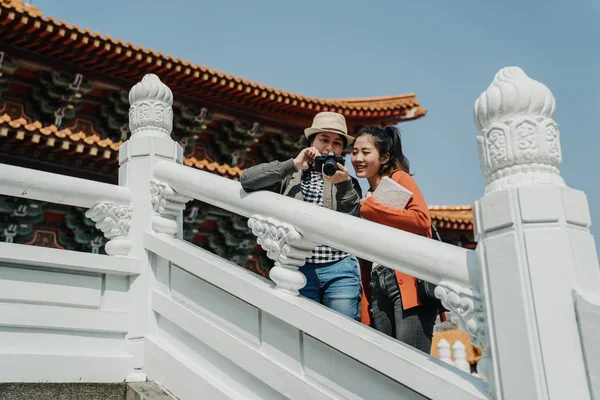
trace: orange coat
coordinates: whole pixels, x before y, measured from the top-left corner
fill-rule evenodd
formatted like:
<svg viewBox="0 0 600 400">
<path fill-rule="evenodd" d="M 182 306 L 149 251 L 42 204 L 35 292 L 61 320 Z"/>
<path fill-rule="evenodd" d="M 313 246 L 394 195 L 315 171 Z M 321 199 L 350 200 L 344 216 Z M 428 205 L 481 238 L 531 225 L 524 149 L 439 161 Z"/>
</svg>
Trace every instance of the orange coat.
<svg viewBox="0 0 600 400">
<path fill-rule="evenodd" d="M 368 220 L 427 237 L 432 238 L 430 213 L 423 196 L 414 179 L 407 173 L 403 171 L 397 171 L 390 177 L 395 181 L 413 193 L 405 209 L 392 208 L 376 202 L 373 197 L 369 197 L 362 205 L 360 211 L 361 217 Z M 363 289 L 361 299 L 361 320 L 365 325 L 370 325 L 370 311 L 371 291 L 370 283 L 371 277 L 371 262 L 364 260 L 360 260 L 362 285 Z M 402 298 L 403 309 L 409 309 L 421 304 L 417 294 L 416 278 L 397 271 L 396 275 Z"/>
</svg>

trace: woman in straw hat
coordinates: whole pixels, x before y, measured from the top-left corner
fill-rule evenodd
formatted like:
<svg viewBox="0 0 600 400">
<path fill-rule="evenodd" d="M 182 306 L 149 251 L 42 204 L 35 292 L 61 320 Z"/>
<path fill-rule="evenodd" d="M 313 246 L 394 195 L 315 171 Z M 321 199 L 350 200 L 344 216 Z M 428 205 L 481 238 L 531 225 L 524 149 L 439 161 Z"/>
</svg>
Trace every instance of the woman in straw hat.
<svg viewBox="0 0 600 400">
<path fill-rule="evenodd" d="M 248 192 L 259 190 L 271 190 L 281 194 L 347 214 L 359 216 L 361 190 L 357 180 L 350 176 L 347 169 L 341 164 L 337 164 L 338 169 L 333 175 L 328 176 L 312 168 L 315 157 L 328 154 L 333 151 L 337 156 L 341 155 L 344 148 L 355 140 L 348 133 L 345 119 L 343 115 L 331 112 L 321 112 L 315 116 L 311 127 L 305 129 L 305 135 L 310 144 L 308 148 L 303 149 L 296 157 L 283 162 L 275 161 L 254 166 L 244 171 L 240 180 L 243 189 Z M 325 245 L 319 245 L 313 249 L 312 254 L 299 270 L 306 276 L 307 282 L 306 286 L 300 290 L 301 294 L 351 318 L 357 318 L 361 291 L 358 262 L 356 257 Z"/>
</svg>

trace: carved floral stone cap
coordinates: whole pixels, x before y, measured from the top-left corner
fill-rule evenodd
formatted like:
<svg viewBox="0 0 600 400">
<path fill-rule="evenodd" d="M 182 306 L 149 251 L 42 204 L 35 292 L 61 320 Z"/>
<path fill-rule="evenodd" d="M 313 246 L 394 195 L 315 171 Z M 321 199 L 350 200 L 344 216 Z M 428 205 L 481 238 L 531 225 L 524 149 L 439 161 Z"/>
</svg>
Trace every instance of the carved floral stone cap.
<svg viewBox="0 0 600 400">
<path fill-rule="evenodd" d="M 172 104 L 173 102 L 173 95 L 171 91 L 167 86 L 163 84 L 157 76 L 153 74 L 147 74 L 140 82 L 133 86 L 129 93 L 130 110 L 129 111 L 129 126 L 134 137 L 153 136 L 160 136 L 168 138 L 172 130 L 173 116 Z"/>
<path fill-rule="evenodd" d="M 520 67 L 505 67 L 496 74 L 493 81 L 485 92 L 481 94 L 475 103 L 474 110 L 474 117 L 477 127 L 481 130 L 493 123 L 502 121 L 517 116 L 541 116 L 553 118 L 555 109 L 555 100 L 550 90 L 543 84 L 528 77 Z"/>
<path fill-rule="evenodd" d="M 555 100 L 550 90 L 543 84 L 530 78 L 519 67 L 507 67 L 498 72 L 490 86 L 475 102 L 474 115 L 475 122 L 480 131 L 477 139 L 481 169 L 487 182 L 486 193 L 509 188 L 537 185 L 564 185 L 559 169 L 562 161 L 559 130 L 553 118 L 555 107 Z"/>
<path fill-rule="evenodd" d="M 172 106 L 173 102 L 173 94 L 169 87 L 162 83 L 158 76 L 154 74 L 147 74 L 140 82 L 133 86 L 129 93 L 129 101 L 131 105 L 144 101 L 157 101 L 165 103 L 169 106 Z"/>
</svg>

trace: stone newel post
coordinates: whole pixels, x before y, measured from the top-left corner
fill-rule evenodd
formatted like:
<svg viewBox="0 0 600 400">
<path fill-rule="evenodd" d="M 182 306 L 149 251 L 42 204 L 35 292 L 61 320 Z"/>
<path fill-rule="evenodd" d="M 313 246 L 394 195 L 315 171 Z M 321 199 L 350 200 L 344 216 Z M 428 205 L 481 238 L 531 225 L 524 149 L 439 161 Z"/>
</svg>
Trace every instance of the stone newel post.
<svg viewBox="0 0 600 400">
<path fill-rule="evenodd" d="M 143 244 L 143 233 L 151 228 L 151 221 L 154 215 L 151 192 L 152 167 L 159 160 L 168 160 L 181 163 L 183 158 L 181 146 L 169 138 L 173 125 L 172 92 L 157 76 L 150 74 L 132 88 L 129 94 L 130 109 L 129 116 L 129 126 L 132 133 L 132 137 L 119 148 L 119 184 L 130 188 L 132 200 L 131 204 L 134 210 L 129 236 L 133 243 L 130 256 L 140 258 L 141 274 L 130 282 L 130 301 L 131 319 L 128 340 L 130 350 L 134 356 L 134 369 L 128 380 L 145 380 L 143 355 L 144 337 L 152 327 L 154 321 L 149 303 L 149 290 L 153 285 L 153 271 Z"/>
<path fill-rule="evenodd" d="M 500 399 L 590 399 L 590 391 L 572 292 L 577 288 L 596 293 L 600 290 L 600 276 L 593 240 L 589 232 L 590 218 L 585 193 L 566 187 L 559 170 L 562 160 L 558 126 L 554 121 L 555 100 L 549 89 L 541 83 L 531 79 L 519 68 L 509 67 L 498 72 L 489 88 L 476 100 L 474 114 L 480 133 L 477 137 L 481 168 L 487 182 L 485 194 L 475 205 L 477 252 L 482 268 L 482 289 L 484 305 L 487 312 L 489 333 L 485 339 L 491 352 L 491 364 L 486 374 L 494 397 Z"/>
</svg>

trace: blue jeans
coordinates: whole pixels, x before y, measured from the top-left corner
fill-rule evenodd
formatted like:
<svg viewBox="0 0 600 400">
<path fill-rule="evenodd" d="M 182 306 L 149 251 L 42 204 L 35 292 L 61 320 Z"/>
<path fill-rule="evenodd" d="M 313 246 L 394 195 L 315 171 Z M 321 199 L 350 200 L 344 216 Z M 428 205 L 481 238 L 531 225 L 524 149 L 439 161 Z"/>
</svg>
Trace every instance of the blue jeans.
<svg viewBox="0 0 600 400">
<path fill-rule="evenodd" d="M 307 281 L 307 285 L 298 292 L 302 295 L 353 319 L 357 319 L 361 292 L 361 286 L 358 260 L 353 256 L 349 256 L 341 260 L 328 263 L 316 264 L 308 263 L 299 269 L 306 277 Z"/>
</svg>

